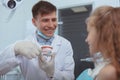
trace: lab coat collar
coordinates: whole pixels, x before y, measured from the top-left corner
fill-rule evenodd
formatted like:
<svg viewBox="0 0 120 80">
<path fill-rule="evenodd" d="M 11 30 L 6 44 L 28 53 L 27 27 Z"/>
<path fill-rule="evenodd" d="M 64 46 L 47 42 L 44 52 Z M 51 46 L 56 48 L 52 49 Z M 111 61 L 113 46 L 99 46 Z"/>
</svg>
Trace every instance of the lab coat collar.
<svg viewBox="0 0 120 80">
<path fill-rule="evenodd" d="M 57 53 L 62 43 L 62 41 L 57 34 L 56 36 L 55 34 L 55 37 L 51 45 L 53 48 L 53 52 Z"/>
</svg>

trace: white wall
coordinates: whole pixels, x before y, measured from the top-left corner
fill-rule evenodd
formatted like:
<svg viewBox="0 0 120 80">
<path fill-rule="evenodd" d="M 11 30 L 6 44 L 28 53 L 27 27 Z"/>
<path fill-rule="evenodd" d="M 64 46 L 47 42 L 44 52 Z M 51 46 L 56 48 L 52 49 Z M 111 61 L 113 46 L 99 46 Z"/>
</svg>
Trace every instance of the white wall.
<svg viewBox="0 0 120 80">
<path fill-rule="evenodd" d="M 74 6 L 78 6 L 86 4 L 90 4 L 94 1 L 92 0 L 67 0 L 61 1 L 63 0 L 56 0 L 58 1 L 54 0 L 47 0 L 55 4 L 59 9 L 64 8 L 73 7 Z"/>
<path fill-rule="evenodd" d="M 7 19 L 11 11 L 5 8 L 1 3 L 0 1 L 0 49 L 1 49 L 14 42 L 17 40 L 22 39 L 25 37 L 26 33 L 25 30 L 26 32 L 26 27 L 29 27 L 30 25 L 28 23 L 32 24 L 30 23 L 31 21 L 32 16 L 31 13 L 31 9 L 34 3 L 35 3 L 40 0 L 24 0 L 22 4 L 20 4 L 22 5 L 18 7 L 12 17 L 8 22 Z M 58 9 L 67 8 L 75 6 L 87 5 L 88 4 L 93 4 L 93 9 L 94 9 L 99 6 L 102 5 L 106 5 L 104 4 L 115 6 L 115 7 L 120 5 L 119 0 L 47 0 L 49 1 L 57 6 Z M 33 27 L 32 25 L 31 27 Z"/>
<path fill-rule="evenodd" d="M 18 7 L 17 8 L 14 14 L 12 13 L 13 15 L 10 19 L 10 20 L 7 19 L 10 14 L 11 10 L 8 9 L 3 6 L 1 2 L 0 3 L 0 49 L 1 49 L 12 43 L 16 41 L 16 40 L 23 39 L 25 35 L 26 25 L 27 21 L 30 20 L 31 20 L 31 11 L 32 5 L 36 2 L 38 1 L 36 0 L 23 0 L 23 3 Z"/>
<path fill-rule="evenodd" d="M 93 10 L 94 9 L 102 5 L 110 5 L 116 7 L 120 6 L 120 0 L 94 0 L 93 6 Z"/>
<path fill-rule="evenodd" d="M 66 8 L 71 7 L 84 5 L 89 4 L 93 4 L 93 9 L 99 6 L 104 5 L 111 5 L 115 7 L 120 6 L 120 4 L 119 0 L 67 0 L 61 1 L 63 0 L 56 0 L 58 1 L 54 0 L 47 0 L 55 4 L 59 9 L 64 8 Z"/>
</svg>

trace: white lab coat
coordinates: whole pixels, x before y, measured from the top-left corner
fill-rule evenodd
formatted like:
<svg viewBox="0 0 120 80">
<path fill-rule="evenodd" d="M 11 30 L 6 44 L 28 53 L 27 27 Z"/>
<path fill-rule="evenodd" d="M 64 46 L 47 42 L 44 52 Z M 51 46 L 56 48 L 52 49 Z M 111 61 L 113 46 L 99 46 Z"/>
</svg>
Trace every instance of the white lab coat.
<svg viewBox="0 0 120 80">
<path fill-rule="evenodd" d="M 14 49 L 14 44 L 9 46 L 6 49 L 0 52 L 0 75 L 5 73 L 9 71 L 15 67 L 19 65 L 20 65 L 21 71 L 25 79 L 26 80 L 50 80 L 47 77 L 45 72 L 41 69 L 40 68 L 38 64 L 38 58 L 34 58 L 30 60 L 24 57 L 19 55 L 20 56 L 15 56 Z M 74 68 L 73 51 L 71 45 L 71 43 L 67 40 L 57 35 L 55 35 L 55 37 L 51 45 L 53 48 L 53 52 L 56 52 L 55 59 L 55 69 L 54 80 L 74 80 Z M 30 40 L 38 44 L 39 45 L 36 39 L 35 35 L 31 35 L 33 36 L 29 36 L 26 40 Z"/>
</svg>

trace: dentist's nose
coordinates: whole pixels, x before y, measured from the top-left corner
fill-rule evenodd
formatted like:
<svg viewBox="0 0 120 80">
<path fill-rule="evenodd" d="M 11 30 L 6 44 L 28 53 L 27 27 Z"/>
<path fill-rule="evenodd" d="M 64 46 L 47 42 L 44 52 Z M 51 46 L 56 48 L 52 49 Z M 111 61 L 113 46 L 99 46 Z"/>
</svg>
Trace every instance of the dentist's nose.
<svg viewBox="0 0 120 80">
<path fill-rule="evenodd" d="M 50 21 L 49 20 L 49 25 L 48 23 L 49 27 L 54 27 L 54 22 Z"/>
</svg>

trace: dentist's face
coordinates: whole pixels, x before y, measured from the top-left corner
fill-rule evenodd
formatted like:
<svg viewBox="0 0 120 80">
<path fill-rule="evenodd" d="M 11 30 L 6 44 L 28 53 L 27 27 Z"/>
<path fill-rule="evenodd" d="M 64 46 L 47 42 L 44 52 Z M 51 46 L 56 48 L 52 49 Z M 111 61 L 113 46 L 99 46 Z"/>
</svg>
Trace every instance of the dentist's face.
<svg viewBox="0 0 120 80">
<path fill-rule="evenodd" d="M 56 12 L 53 12 L 49 14 L 39 15 L 38 14 L 37 19 L 32 18 L 34 19 L 32 19 L 33 24 L 37 27 L 38 30 L 42 32 L 45 36 L 50 37 L 52 37 L 54 34 L 55 30 L 57 26 L 57 23 Z"/>
</svg>

